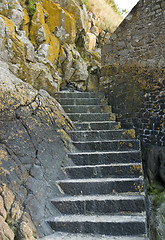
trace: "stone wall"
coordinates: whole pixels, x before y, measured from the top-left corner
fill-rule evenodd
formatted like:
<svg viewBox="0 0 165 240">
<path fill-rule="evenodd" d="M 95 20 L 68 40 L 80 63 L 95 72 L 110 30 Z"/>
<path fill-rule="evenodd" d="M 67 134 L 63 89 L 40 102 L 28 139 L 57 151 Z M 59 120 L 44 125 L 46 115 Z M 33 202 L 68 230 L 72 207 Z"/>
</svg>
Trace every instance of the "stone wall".
<svg viewBox="0 0 165 240">
<path fill-rule="evenodd" d="M 164 189 L 165 177 L 165 120 L 165 64 L 164 60 L 165 54 L 165 26 L 164 22 L 165 16 L 165 4 L 164 0 L 141 0 L 137 4 L 115 32 L 107 39 L 105 44 L 102 49 L 102 65 L 100 83 L 100 89 L 106 92 L 108 98 L 113 110 L 117 115 L 118 120 L 121 121 L 123 127 L 132 127 L 136 130 L 136 134 L 142 143 L 142 153 L 148 193 L 149 195 L 149 227 L 150 239 L 165 239 L 164 211 L 165 201 L 165 193 Z"/>
<path fill-rule="evenodd" d="M 141 0 L 133 9 L 115 32 L 106 42 L 102 50 L 102 66 L 100 84 L 100 88 L 106 91 L 110 102 L 112 103 L 114 112 L 118 113 L 118 118 L 124 127 L 135 127 L 138 138 L 142 140 L 143 143 L 148 143 L 160 146 L 165 146 L 164 122 L 165 112 L 164 106 L 165 96 L 165 89 L 164 85 L 165 75 L 164 63 L 165 47 L 165 39 L 164 35 L 165 29 L 164 21 L 165 15 L 165 2 L 162 0 Z"/>
</svg>

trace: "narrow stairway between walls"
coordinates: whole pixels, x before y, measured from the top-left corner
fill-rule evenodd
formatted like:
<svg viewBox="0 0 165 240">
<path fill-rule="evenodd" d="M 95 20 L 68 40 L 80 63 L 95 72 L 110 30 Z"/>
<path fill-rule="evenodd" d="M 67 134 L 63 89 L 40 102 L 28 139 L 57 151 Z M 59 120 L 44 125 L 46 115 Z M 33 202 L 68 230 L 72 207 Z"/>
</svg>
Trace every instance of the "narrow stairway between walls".
<svg viewBox="0 0 165 240">
<path fill-rule="evenodd" d="M 62 170 L 68 175 L 68 179 L 57 181 L 57 184 L 65 195 L 52 201 L 54 205 L 63 215 L 57 216 L 47 221 L 55 232 L 52 236 L 41 238 L 44 240 L 60 240 L 65 239 L 80 240 L 84 239 L 89 240 L 142 240 L 147 239 L 147 227 L 145 199 L 144 180 L 142 165 L 140 145 L 140 141 L 135 139 L 135 133 L 133 129 L 129 130 L 121 129 L 120 123 L 116 121 L 115 115 L 111 110 L 111 106 L 108 105 L 104 93 L 82 92 L 58 92 L 54 96 L 74 123 L 75 129 L 69 133 L 75 147 L 76 151 L 68 153 L 68 157 L 73 161 L 73 166 L 67 166 Z"/>
</svg>

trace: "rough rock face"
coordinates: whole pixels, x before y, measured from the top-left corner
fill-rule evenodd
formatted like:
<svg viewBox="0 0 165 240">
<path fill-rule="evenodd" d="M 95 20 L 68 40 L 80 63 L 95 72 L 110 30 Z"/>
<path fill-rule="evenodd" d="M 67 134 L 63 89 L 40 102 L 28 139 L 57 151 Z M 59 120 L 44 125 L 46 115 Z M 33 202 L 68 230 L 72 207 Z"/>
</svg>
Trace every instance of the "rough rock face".
<svg viewBox="0 0 165 240">
<path fill-rule="evenodd" d="M 46 10 L 48 14 L 47 19 L 46 21 L 48 25 L 51 32 L 54 32 L 55 36 L 57 36 L 61 43 L 62 44 L 66 42 L 69 43 L 74 43 L 76 35 L 76 25 L 74 16 L 73 16 L 68 12 L 57 4 L 52 1 L 47 0 L 43 0 L 43 6 L 45 10 Z"/>
<path fill-rule="evenodd" d="M 21 81 L 11 73 L 7 64 L 1 61 L 0 64 L 0 110 L 1 112 L 0 121 L 0 180 L 1 184 L 0 189 L 0 205 L 2 206 L 0 214 L 0 223 L 3 227 L 0 233 L 2 237 L 1 239 L 5 239 L 5 232 L 8 231 L 9 239 L 13 239 L 14 234 L 21 239 L 30 239 L 37 238 L 37 231 L 40 236 L 51 233 L 51 231 L 45 222 L 45 218 L 50 217 L 55 210 L 51 205 L 49 199 L 59 194 L 55 182 L 62 174 L 61 169 L 61 165 L 65 165 L 65 153 L 69 147 L 71 147 L 69 138 L 66 131 L 72 128 L 72 124 L 58 103 L 43 90 L 37 91 L 30 85 Z M 12 230 L 9 230 L 8 223 Z"/>
<path fill-rule="evenodd" d="M 0 14 L 1 14 L 7 17 L 13 22 L 17 29 L 19 29 L 23 22 L 24 14 L 23 9 L 19 3 L 19 1 L 15 0 L 9 1 L 11 0 L 2 0 L 0 4 Z"/>
<path fill-rule="evenodd" d="M 50 92 L 54 91 L 58 89 L 58 80 L 60 79 L 49 59 L 43 58 L 45 57 L 38 56 L 38 62 L 34 53 L 34 47 L 30 41 L 29 41 L 21 30 L 18 35 L 15 31 L 15 26 L 12 21 L 5 17 L 0 15 L 0 42 L 1 40 L 0 49 L 0 56 L 2 60 L 8 62 L 11 71 L 17 76 L 27 82 L 31 84 L 38 89 L 42 88 Z M 51 74 L 52 69 L 55 71 Z"/>
<path fill-rule="evenodd" d="M 91 89 L 88 85 L 88 79 L 90 79 L 90 71 L 87 70 L 91 68 L 89 60 L 84 55 L 84 46 L 86 54 L 89 51 L 95 60 L 95 54 L 92 53 L 99 47 L 96 43 L 96 39 L 100 41 L 98 36 L 99 30 L 94 29 L 94 19 L 91 26 L 89 26 L 88 15 L 85 5 L 80 1 L 73 0 L 67 1 L 60 1 L 44 0 L 39 2 L 34 0 L 30 2 L 20 0 L 20 4 L 18 0 L 13 1 L 5 0 L 0 5 L 0 58 L 8 63 L 12 72 L 24 81 L 29 83 L 37 89 L 43 89 L 51 93 L 59 90 L 65 88 L 68 83 L 72 82 L 74 87 L 82 90 Z M 78 45 L 82 45 L 79 49 L 79 59 L 77 64 L 77 57 L 74 57 L 73 51 L 63 50 L 67 48 L 77 51 Z M 80 35 L 83 39 L 83 42 L 79 42 Z M 95 61 L 95 65 L 99 68 L 99 64 Z M 68 56 L 64 59 L 63 59 L 64 54 Z M 77 77 L 74 79 L 74 72 Z M 65 66 L 69 66 L 69 70 Z M 63 64 L 64 60 L 65 60 L 64 67 Z"/>
</svg>

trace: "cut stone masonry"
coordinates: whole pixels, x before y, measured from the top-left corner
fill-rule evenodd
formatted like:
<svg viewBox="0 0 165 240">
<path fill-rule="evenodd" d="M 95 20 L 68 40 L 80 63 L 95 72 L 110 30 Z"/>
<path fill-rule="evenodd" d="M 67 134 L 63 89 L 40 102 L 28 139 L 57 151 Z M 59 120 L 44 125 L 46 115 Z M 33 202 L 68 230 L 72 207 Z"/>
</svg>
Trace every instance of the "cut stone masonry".
<svg viewBox="0 0 165 240">
<path fill-rule="evenodd" d="M 103 93 L 79 92 L 60 92 L 53 95 L 60 102 L 70 118 L 74 123 L 75 128 L 69 134 L 75 147 L 67 156 L 74 162 L 72 166 L 63 167 L 63 171 L 69 178 L 55 182 L 63 196 L 51 200 L 55 207 L 59 210 L 61 214 L 48 220 L 48 222 L 55 232 L 52 236 L 45 237 L 43 240 L 50 239 L 105 239 L 132 239 L 141 240 L 147 239 L 147 225 L 145 201 L 145 192 L 141 158 L 140 141 L 135 139 L 135 134 L 134 130 L 125 130 L 120 128 L 120 123 L 115 121 L 115 116 L 111 111 L 111 107 L 107 105 L 107 102 Z"/>
</svg>

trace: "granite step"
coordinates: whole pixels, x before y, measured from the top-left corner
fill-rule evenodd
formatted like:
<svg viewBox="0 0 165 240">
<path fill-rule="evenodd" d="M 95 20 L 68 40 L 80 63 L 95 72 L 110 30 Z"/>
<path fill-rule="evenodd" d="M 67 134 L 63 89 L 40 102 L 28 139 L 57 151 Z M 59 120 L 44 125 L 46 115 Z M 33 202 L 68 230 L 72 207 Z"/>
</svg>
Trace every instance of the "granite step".
<svg viewBox="0 0 165 240">
<path fill-rule="evenodd" d="M 63 105 L 63 108 L 66 113 L 103 113 L 103 112 L 107 113 L 111 113 L 112 111 L 112 107 L 108 105 Z"/>
<path fill-rule="evenodd" d="M 135 140 L 135 134 L 134 130 L 123 130 L 120 123 L 115 121 L 116 117 L 112 112 L 104 93 L 78 92 L 65 92 L 55 93 L 53 96 L 62 104 L 63 108 L 74 123 L 74 129 L 68 132 L 77 151 L 68 153 L 68 157 L 73 161 L 74 166 L 63 167 L 63 171 L 71 179 L 59 180 L 55 183 L 63 196 L 56 198 L 51 201 L 57 209 L 61 212 L 61 216 L 53 217 L 47 221 L 55 232 L 50 239 L 62 240 L 63 239 L 79 240 L 83 239 L 94 240 L 146 240 L 147 231 L 146 224 L 145 194 L 143 185 L 144 183 L 142 168 L 140 145 L 140 141 Z"/>
<path fill-rule="evenodd" d="M 126 130 L 120 129 L 118 130 L 103 130 L 79 131 L 72 131 L 68 132 L 70 136 L 73 141 L 92 141 L 94 139 L 95 141 L 100 140 L 111 140 L 128 139 L 134 139 L 135 137 L 135 133 L 133 129 L 131 130 Z"/>
<path fill-rule="evenodd" d="M 62 105 L 100 105 L 100 104 L 104 105 L 108 103 L 107 100 L 107 99 L 91 98 L 56 98 L 57 101 Z"/>
<path fill-rule="evenodd" d="M 73 141 L 73 145 L 76 147 L 78 151 L 87 151 L 91 152 L 98 151 L 120 151 L 135 150 L 139 150 L 140 148 L 140 141 L 138 140 L 103 140 L 101 141 L 88 141 L 82 142 L 84 141 L 79 141 L 77 142 Z"/>
<path fill-rule="evenodd" d="M 142 214 L 145 210 L 145 200 L 144 196 L 128 195 L 95 195 L 93 196 L 88 195 L 84 196 L 67 196 L 59 198 L 54 199 L 51 201 L 60 212 L 64 214 L 112 214 L 119 214 L 123 215 L 124 214 L 128 215 L 137 214 Z"/>
<path fill-rule="evenodd" d="M 67 114 L 70 119 L 74 122 L 83 122 L 100 121 L 115 121 L 116 119 L 116 115 L 113 113 L 71 113 Z"/>
<path fill-rule="evenodd" d="M 72 153 L 68 153 L 68 157 L 72 160 L 74 164 L 79 165 L 94 165 L 101 164 L 120 163 L 141 163 L 141 152 L 138 150 L 132 150 L 128 151 L 116 151 L 98 152 L 90 152 Z"/>
<path fill-rule="evenodd" d="M 126 216 L 118 215 L 114 216 L 100 215 L 102 216 L 94 215 L 89 216 L 83 215 L 64 215 L 62 216 L 53 218 L 48 220 L 48 222 L 54 231 L 59 231 L 77 233 L 92 233 L 97 234 L 114 235 L 128 235 L 144 235 L 146 232 L 146 220 L 144 216 Z"/>
<path fill-rule="evenodd" d="M 69 233 L 61 232 L 57 232 L 53 234 L 39 239 L 42 240 L 149 240 L 149 238 L 136 236 L 111 236 L 96 234 L 91 234 Z"/>
<path fill-rule="evenodd" d="M 52 93 L 52 97 L 57 98 L 105 98 L 105 94 L 102 92 L 58 92 L 53 94 Z"/>
<path fill-rule="evenodd" d="M 120 122 L 112 121 L 103 121 L 101 122 L 94 121 L 90 122 L 86 122 L 80 123 L 75 122 L 74 124 L 75 128 L 75 130 L 109 130 L 116 129 L 116 130 L 120 128 L 121 126 Z"/>
<path fill-rule="evenodd" d="M 86 195 L 105 194 L 111 194 L 126 193 L 139 194 L 143 194 L 144 189 L 143 186 L 143 178 L 139 177 L 140 178 L 133 178 L 129 177 L 131 178 L 105 178 L 75 179 L 69 179 L 56 181 L 56 184 L 61 192 L 66 194 L 69 195 Z"/>
<path fill-rule="evenodd" d="M 71 166 L 63 168 L 63 170 L 69 177 L 73 179 L 77 179 L 82 178 L 82 179 L 87 178 L 107 178 L 111 177 L 115 178 L 122 177 L 129 177 L 133 178 L 134 177 L 136 178 L 141 176 L 142 174 L 142 166 L 139 162 L 139 164 L 126 163 L 128 164 L 118 164 L 114 163 L 116 164 L 102 165 L 95 165 L 75 166 Z"/>
</svg>

